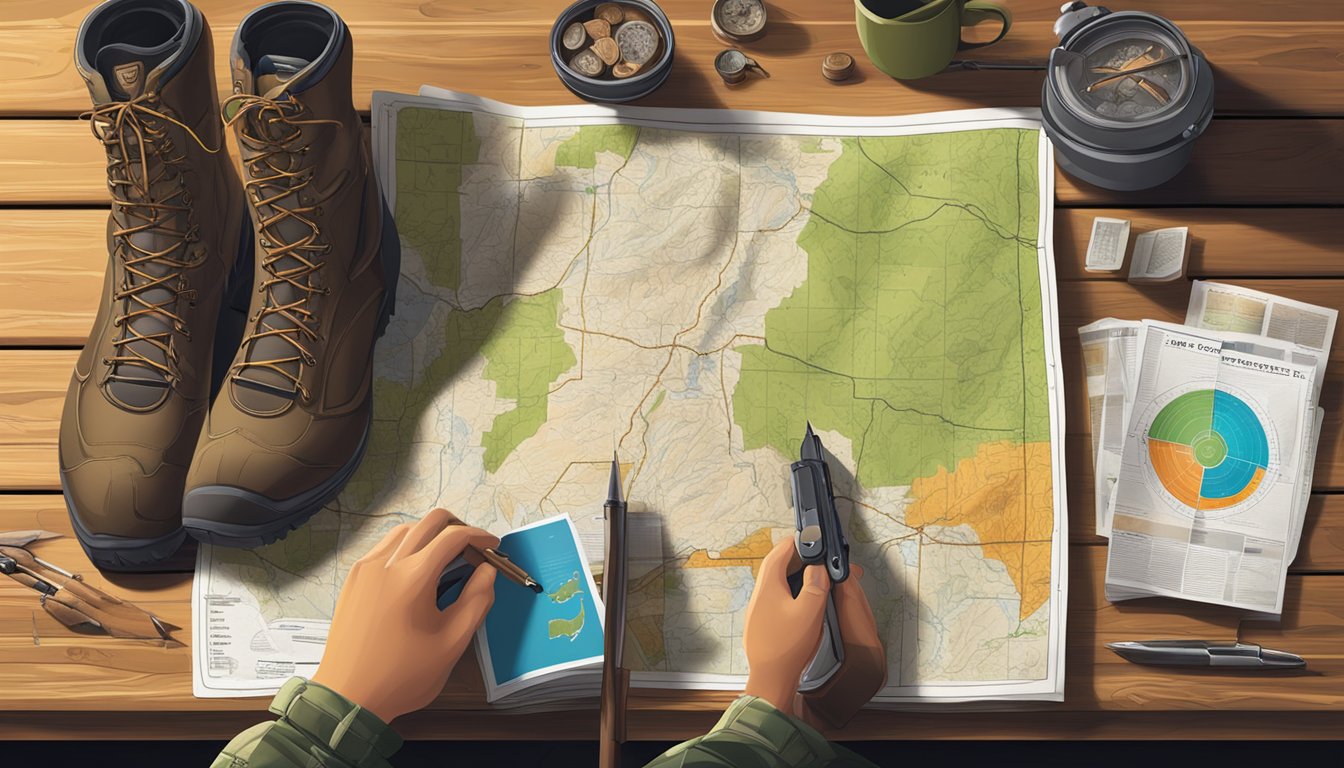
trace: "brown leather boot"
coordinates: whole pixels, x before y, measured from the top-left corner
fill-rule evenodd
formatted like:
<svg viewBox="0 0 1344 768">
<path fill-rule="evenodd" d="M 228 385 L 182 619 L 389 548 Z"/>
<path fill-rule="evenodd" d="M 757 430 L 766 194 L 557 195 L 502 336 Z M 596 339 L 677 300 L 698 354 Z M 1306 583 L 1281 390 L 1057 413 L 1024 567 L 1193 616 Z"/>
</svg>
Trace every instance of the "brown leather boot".
<svg viewBox="0 0 1344 768">
<path fill-rule="evenodd" d="M 333 11 L 314 2 L 276 2 L 257 9 L 243 20 L 233 41 L 231 63 L 234 95 L 224 101 L 224 119 L 233 129 L 242 156 L 244 188 L 256 233 L 258 264 L 246 332 L 223 387 L 210 412 L 188 477 L 183 526 L 200 541 L 249 548 L 273 541 L 300 525 L 337 494 L 359 464 L 368 439 L 372 410 L 372 353 L 393 309 L 400 262 L 398 238 L 375 181 L 361 123 L 351 101 L 352 46 L 348 28 Z"/>
<path fill-rule="evenodd" d="M 75 369 L 64 406 L 59 443 L 61 478 L 71 519 L 79 541 L 95 565 L 109 570 L 149 570 L 176 551 L 186 537 L 180 522 L 185 478 L 211 396 L 212 374 L 221 379 L 228 357 L 215 366 L 211 351 L 229 305 L 227 283 L 250 284 L 251 239 L 237 179 L 222 145 L 209 29 L 199 10 L 184 0 L 111 0 L 92 11 L 78 30 L 75 60 L 92 96 L 91 128 L 106 149 L 112 206 L 108 227 L 109 264 L 96 320 Z M 232 354 L 241 328 L 241 311 L 231 337 L 220 342 Z"/>
</svg>

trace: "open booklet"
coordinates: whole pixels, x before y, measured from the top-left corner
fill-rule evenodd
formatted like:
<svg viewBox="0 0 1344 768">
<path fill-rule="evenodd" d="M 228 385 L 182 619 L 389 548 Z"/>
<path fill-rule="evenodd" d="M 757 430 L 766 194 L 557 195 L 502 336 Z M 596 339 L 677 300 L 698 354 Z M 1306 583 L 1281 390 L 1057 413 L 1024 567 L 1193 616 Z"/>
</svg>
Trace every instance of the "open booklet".
<svg viewBox="0 0 1344 768">
<path fill-rule="evenodd" d="M 499 549 L 543 586 L 540 593 L 497 580 L 495 603 L 476 636 L 476 647 L 486 687 L 487 701 L 500 707 L 540 707 L 562 701 L 597 698 L 600 692 L 604 607 L 573 523 L 568 515 L 559 515 L 517 529 L 501 537 Z"/>
</svg>

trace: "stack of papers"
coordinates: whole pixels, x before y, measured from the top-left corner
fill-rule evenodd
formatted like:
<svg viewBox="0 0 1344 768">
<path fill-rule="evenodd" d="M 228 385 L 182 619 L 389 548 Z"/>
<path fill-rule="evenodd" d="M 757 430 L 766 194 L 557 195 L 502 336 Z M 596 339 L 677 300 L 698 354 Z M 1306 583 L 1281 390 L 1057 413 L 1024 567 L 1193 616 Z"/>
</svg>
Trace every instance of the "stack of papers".
<svg viewBox="0 0 1344 768">
<path fill-rule="evenodd" d="M 1323 411 L 1317 405 L 1338 312 L 1229 285 L 1196 281 L 1185 325 L 1148 321 L 1103 320 L 1081 329 L 1092 423 L 1098 533 L 1110 538 L 1105 594 L 1114 601 L 1152 595 L 1177 597 L 1272 614 L 1281 613 L 1287 568 L 1295 556 L 1307 508 Z"/>
</svg>

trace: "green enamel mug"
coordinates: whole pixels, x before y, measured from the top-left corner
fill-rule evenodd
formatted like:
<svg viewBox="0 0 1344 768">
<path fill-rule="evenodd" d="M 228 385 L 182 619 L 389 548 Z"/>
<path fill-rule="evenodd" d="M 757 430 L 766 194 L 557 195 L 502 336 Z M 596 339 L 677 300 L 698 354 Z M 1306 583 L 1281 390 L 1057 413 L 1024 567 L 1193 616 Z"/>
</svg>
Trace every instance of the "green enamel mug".
<svg viewBox="0 0 1344 768">
<path fill-rule="evenodd" d="M 878 69 L 897 79 L 913 79 L 925 77 L 943 70 L 953 59 L 957 51 L 989 45 L 1003 38 L 1011 26 L 1012 17 L 1009 9 L 981 0 L 932 0 L 922 3 L 917 0 L 855 0 L 857 30 L 864 50 Z M 985 43 L 966 43 L 961 40 L 961 27 L 998 20 L 1002 27 L 994 39 Z"/>
</svg>

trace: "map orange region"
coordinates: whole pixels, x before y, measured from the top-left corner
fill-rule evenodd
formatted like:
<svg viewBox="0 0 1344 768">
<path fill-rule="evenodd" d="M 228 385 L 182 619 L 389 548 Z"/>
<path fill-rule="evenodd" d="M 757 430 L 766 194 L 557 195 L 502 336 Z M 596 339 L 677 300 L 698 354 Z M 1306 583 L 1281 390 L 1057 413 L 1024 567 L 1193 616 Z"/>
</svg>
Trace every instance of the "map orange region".
<svg viewBox="0 0 1344 768">
<path fill-rule="evenodd" d="M 960 461 L 952 473 L 941 467 L 933 476 L 916 479 L 912 484 L 912 503 L 905 513 L 905 524 L 936 538 L 926 528 L 968 526 L 975 531 L 985 556 L 1003 562 L 1020 596 L 1020 620 L 1029 617 L 1050 598 L 1053 498 L 1050 443 L 1046 442 L 1017 443 L 1002 441 L 981 444 L 973 457 Z"/>
<path fill-rule="evenodd" d="M 708 551 L 702 549 L 693 551 L 683 567 L 688 568 L 739 567 L 750 567 L 754 578 L 761 562 L 774 546 L 771 528 L 761 528 L 752 533 L 741 541 L 719 551 L 718 555 L 710 555 Z"/>
<path fill-rule="evenodd" d="M 1149 438 L 1148 447 L 1150 459 L 1163 481 L 1164 487 L 1178 500 L 1192 508 L 1198 508 L 1201 502 L 1200 491 L 1204 468 L 1196 460 L 1190 446 Z"/>
</svg>

